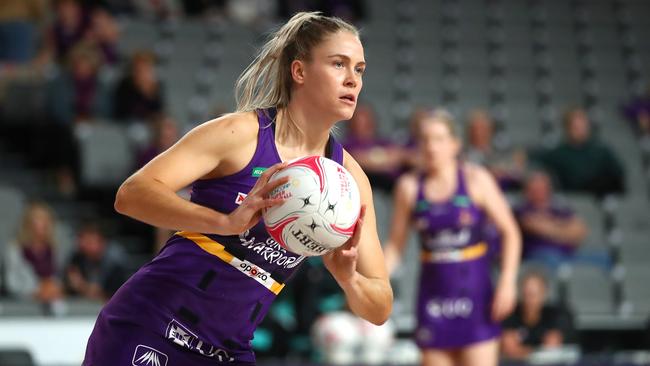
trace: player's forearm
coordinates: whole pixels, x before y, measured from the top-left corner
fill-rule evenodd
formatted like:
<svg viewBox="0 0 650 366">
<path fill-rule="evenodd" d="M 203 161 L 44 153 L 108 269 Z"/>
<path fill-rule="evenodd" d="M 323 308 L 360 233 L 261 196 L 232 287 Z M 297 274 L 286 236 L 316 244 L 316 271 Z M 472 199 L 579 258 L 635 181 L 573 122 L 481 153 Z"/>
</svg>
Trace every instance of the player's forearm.
<svg viewBox="0 0 650 366">
<path fill-rule="evenodd" d="M 345 293 L 347 301 L 352 312 L 374 324 L 380 325 L 387 321 L 392 310 L 393 296 L 392 289 L 388 280 L 386 279 L 368 278 L 357 272 L 355 276 L 345 283 L 340 284 Z"/>
<path fill-rule="evenodd" d="M 512 283 L 516 283 L 517 273 L 521 255 L 521 236 L 518 230 L 514 230 L 508 231 L 503 234 L 501 262 L 501 268 L 500 281 L 504 281 Z"/>
<path fill-rule="evenodd" d="M 151 225 L 172 230 L 181 230 L 205 233 L 217 233 L 226 226 L 227 216 L 214 210 L 196 204 L 183 199 L 163 184 L 153 179 L 134 176 L 126 181 L 117 192 L 115 203 L 115 209 L 120 213 Z"/>
</svg>

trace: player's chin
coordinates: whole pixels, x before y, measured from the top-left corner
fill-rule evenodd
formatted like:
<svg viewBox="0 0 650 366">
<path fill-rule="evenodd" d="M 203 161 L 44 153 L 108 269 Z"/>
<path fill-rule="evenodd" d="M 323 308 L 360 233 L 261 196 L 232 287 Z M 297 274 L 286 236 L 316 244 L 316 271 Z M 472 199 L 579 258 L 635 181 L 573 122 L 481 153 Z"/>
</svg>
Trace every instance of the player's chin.
<svg viewBox="0 0 650 366">
<path fill-rule="evenodd" d="M 352 104 L 345 103 L 347 104 L 340 104 L 337 109 L 336 107 L 338 118 L 339 116 L 339 120 L 350 120 L 352 117 L 356 108 L 356 103 Z"/>
</svg>

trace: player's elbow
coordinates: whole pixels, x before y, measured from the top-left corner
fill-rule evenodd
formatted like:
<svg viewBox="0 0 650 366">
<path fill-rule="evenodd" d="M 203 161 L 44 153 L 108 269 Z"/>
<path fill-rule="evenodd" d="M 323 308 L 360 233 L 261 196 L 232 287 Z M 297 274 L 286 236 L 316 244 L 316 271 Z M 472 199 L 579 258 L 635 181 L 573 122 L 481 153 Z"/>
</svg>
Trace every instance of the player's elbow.
<svg viewBox="0 0 650 366">
<path fill-rule="evenodd" d="M 389 319 L 392 312 L 393 297 L 392 290 L 389 289 L 380 304 L 374 308 L 372 313 L 367 320 L 372 323 L 379 326 L 385 323 Z"/>
<path fill-rule="evenodd" d="M 132 206 L 133 188 L 133 183 L 130 177 L 120 186 L 116 194 L 114 205 L 114 209 L 119 213 L 124 215 L 128 215 L 130 207 Z"/>
</svg>

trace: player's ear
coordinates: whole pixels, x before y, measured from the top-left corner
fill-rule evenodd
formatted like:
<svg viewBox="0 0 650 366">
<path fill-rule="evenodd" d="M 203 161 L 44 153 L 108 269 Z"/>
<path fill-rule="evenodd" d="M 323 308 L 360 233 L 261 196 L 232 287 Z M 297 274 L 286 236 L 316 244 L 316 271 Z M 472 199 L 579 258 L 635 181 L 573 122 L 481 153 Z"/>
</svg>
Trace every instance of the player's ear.
<svg viewBox="0 0 650 366">
<path fill-rule="evenodd" d="M 299 85 L 304 84 L 304 76 L 305 72 L 304 63 L 302 60 L 294 60 L 291 64 L 290 70 L 291 72 L 292 80 Z"/>
</svg>

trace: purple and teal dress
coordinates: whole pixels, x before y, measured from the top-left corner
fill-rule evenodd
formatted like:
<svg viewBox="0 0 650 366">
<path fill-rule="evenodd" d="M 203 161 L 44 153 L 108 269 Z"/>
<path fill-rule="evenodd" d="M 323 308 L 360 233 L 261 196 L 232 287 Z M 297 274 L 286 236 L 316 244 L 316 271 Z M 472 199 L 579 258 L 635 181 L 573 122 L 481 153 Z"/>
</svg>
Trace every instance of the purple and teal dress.
<svg viewBox="0 0 650 366">
<path fill-rule="evenodd" d="M 89 366 L 140 365 L 176 366 L 195 365 L 255 365 L 255 358 L 251 345 L 254 331 L 287 281 L 305 259 L 287 251 L 271 238 L 260 220 L 256 226 L 237 236 L 224 236 L 191 232 L 179 232 L 172 236 L 157 256 L 131 277 L 116 293 L 100 312 L 89 340 L 83 365 Z M 192 188 L 191 201 L 224 213 L 229 213 L 237 207 L 252 188 L 263 170 L 281 161 L 275 143 L 275 110 L 258 111 L 259 130 L 256 151 L 247 166 L 237 173 L 220 178 L 195 181 Z M 325 155 L 339 164 L 343 163 L 343 148 L 334 138 L 330 138 Z"/>
<path fill-rule="evenodd" d="M 422 349 L 436 349 L 451 350 L 498 337 L 500 333 L 500 326 L 491 320 L 491 307 L 493 292 L 490 274 L 490 257 L 488 253 L 488 245 L 483 239 L 483 232 L 485 213 L 473 203 L 468 193 L 464 175 L 459 167 L 458 172 L 457 187 L 450 199 L 442 202 L 432 202 L 424 196 L 424 176 L 420 178 L 416 204 L 412 215 L 421 242 L 421 268 L 416 312 L 417 324 L 415 335 L 417 345 Z"/>
</svg>

